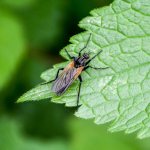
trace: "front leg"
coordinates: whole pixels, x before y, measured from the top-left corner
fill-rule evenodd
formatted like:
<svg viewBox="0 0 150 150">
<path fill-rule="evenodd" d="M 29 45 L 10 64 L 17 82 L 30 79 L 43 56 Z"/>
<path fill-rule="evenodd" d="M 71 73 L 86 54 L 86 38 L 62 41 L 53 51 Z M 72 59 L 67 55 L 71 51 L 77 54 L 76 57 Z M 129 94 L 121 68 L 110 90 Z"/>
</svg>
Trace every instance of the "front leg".
<svg viewBox="0 0 150 150">
<path fill-rule="evenodd" d="M 82 70 L 84 71 L 89 68 L 98 69 L 106 69 L 110 67 L 102 68 L 96 68 L 91 66 L 87 66 Z"/>
<path fill-rule="evenodd" d="M 79 89 L 78 93 L 77 104 L 77 110 L 78 112 L 79 103 L 80 91 L 82 82 L 82 78 L 80 74 L 78 77 L 80 81 Z"/>
<path fill-rule="evenodd" d="M 86 48 L 90 40 L 92 33 L 90 33 L 90 35 L 86 44 L 84 47 L 85 48 L 82 48 L 79 52 L 79 56 L 81 56 L 81 52 Z"/>
<path fill-rule="evenodd" d="M 70 55 L 65 47 L 65 50 L 70 59 L 74 59 L 75 57 L 70 56 Z"/>
<path fill-rule="evenodd" d="M 52 82 L 56 80 L 58 76 L 60 70 L 63 70 L 65 68 L 59 68 L 56 75 L 55 79 L 52 80 L 41 84 L 39 85 L 44 85 Z"/>
</svg>

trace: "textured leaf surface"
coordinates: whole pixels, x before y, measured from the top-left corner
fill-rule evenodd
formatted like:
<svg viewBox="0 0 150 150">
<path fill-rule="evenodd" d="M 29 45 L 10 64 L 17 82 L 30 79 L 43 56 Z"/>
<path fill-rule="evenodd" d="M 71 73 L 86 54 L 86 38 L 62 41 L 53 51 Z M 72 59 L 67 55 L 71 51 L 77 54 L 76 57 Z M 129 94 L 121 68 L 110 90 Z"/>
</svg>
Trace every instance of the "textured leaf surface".
<svg viewBox="0 0 150 150">
<path fill-rule="evenodd" d="M 84 47 L 88 39 L 90 31 L 93 34 L 87 49 L 84 51 L 92 51 L 91 57 L 103 49 L 102 53 L 90 63 L 91 66 L 98 67 L 104 67 L 108 66 L 111 68 L 104 70 L 99 70 L 89 69 L 85 72 L 82 73 L 83 81 L 81 92 L 80 101 L 81 106 L 76 114 L 77 117 L 84 118 L 95 118 L 94 122 L 97 124 L 101 124 L 115 120 L 109 128 L 108 131 L 113 132 L 125 130 L 125 133 L 130 133 L 140 129 L 137 137 L 140 138 L 150 137 L 150 119 L 149 115 L 150 111 L 150 104 L 149 106 L 150 98 L 150 56 L 150 0 L 116 0 L 109 6 L 91 11 L 91 16 L 84 19 L 80 22 L 79 26 L 88 31 L 75 36 L 70 39 L 73 44 L 69 45 L 66 47 L 72 56 L 77 56 L 80 49 Z M 66 103 L 66 106 L 76 106 L 77 96 L 79 82 L 77 79 L 68 90 L 66 93 L 58 97 L 54 93 L 50 93 L 51 84 L 37 87 L 23 95 L 18 101 L 19 102 L 30 100 L 33 100 L 51 97 L 53 96 L 52 101 L 59 103 Z M 41 77 L 45 80 L 48 81 L 54 78 L 59 67 L 65 67 L 68 62 L 56 65 L 53 68 L 43 73 Z M 69 59 L 63 48 L 61 54 L 64 58 Z"/>
</svg>

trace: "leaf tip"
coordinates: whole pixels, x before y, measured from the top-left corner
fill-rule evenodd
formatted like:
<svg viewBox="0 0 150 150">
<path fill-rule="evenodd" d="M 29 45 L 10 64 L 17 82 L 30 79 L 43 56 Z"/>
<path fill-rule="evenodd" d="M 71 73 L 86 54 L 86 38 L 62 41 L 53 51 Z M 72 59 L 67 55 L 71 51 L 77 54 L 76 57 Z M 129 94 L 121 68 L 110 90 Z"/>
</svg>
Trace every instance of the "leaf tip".
<svg viewBox="0 0 150 150">
<path fill-rule="evenodd" d="M 74 115 L 77 116 L 78 115 L 78 111 L 75 111 Z"/>
<path fill-rule="evenodd" d="M 136 135 L 136 139 L 139 139 L 138 135 L 137 137 Z"/>
<path fill-rule="evenodd" d="M 111 130 L 109 129 L 108 128 L 107 133 L 111 133 Z"/>
<path fill-rule="evenodd" d="M 21 97 L 15 102 L 16 103 L 22 102 L 21 101 Z"/>
<path fill-rule="evenodd" d="M 136 139 L 142 139 L 142 136 L 141 138 L 138 134 L 136 137 Z"/>
</svg>

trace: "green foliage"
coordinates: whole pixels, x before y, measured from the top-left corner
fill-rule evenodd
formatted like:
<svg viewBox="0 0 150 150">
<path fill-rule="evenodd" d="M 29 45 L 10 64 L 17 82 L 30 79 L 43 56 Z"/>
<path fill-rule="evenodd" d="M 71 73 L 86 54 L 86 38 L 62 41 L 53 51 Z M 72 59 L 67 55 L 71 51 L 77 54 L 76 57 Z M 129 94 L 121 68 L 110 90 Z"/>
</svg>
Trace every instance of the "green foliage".
<svg viewBox="0 0 150 150">
<path fill-rule="evenodd" d="M 26 136 L 21 132 L 20 133 L 20 128 L 18 124 L 18 122 L 14 121 L 7 117 L 1 117 L 0 120 L 0 139 L 0 144 L 1 150 L 18 150 L 22 149 L 23 150 L 27 150 L 28 148 L 34 150 L 51 150 L 49 149 L 56 150 L 67 150 L 68 148 L 67 144 L 66 143 L 63 139 L 58 139 L 51 141 L 45 141 L 45 142 L 41 140 L 33 140 L 33 139 Z"/>
<path fill-rule="evenodd" d="M 18 0 L 20 1 L 16 0 L 1 0 L 0 3 L 1 5 L 5 5 L 9 6 L 13 8 L 20 8 L 24 7 L 29 6 L 35 2 L 37 0 Z"/>
<path fill-rule="evenodd" d="M 24 53 L 25 49 L 25 41 L 23 32 L 22 27 L 17 19 L 12 15 L 5 11 L 0 10 L 0 19 L 1 17 L 0 26 L 0 89 L 4 86 L 13 74 L 17 67 L 18 67 L 18 63 L 19 63 Z"/>
<path fill-rule="evenodd" d="M 150 43 L 150 1 L 144 0 L 116 0 L 109 6 L 91 11 L 91 16 L 84 19 L 80 22 L 79 27 L 89 31 L 76 35 L 69 40 L 74 44 L 69 45 L 66 47 L 72 56 L 76 56 L 81 48 L 83 48 L 89 36 L 89 33 L 92 32 L 92 37 L 87 49 L 84 51 L 92 51 L 91 57 L 103 49 L 103 52 L 94 60 L 90 64 L 91 66 L 98 67 L 104 67 L 109 66 L 109 69 L 103 70 L 97 70 L 89 69 L 85 72 L 82 73 L 83 81 L 81 92 L 80 101 L 81 106 L 75 114 L 78 117 L 87 119 L 90 118 L 95 118 L 94 123 L 101 124 L 115 120 L 109 128 L 108 131 L 113 132 L 125 130 L 125 133 L 130 133 L 140 129 L 137 137 L 140 138 L 150 137 L 150 119 L 149 115 L 150 111 L 149 99 L 150 95 L 150 86 L 149 88 L 150 80 Z M 79 82 L 77 79 L 68 90 L 66 93 L 61 96 L 57 97 L 55 93 L 50 93 L 51 84 L 36 87 L 19 98 L 18 102 L 33 100 L 39 100 L 45 98 L 53 97 L 51 101 L 58 103 L 66 103 L 66 106 L 76 106 L 78 87 Z M 46 82 L 54 78 L 59 67 L 65 67 L 68 62 L 66 62 L 54 66 L 54 68 L 46 71 L 41 76 Z M 64 58 L 69 59 L 63 48 L 61 54 Z"/>
<path fill-rule="evenodd" d="M 62 33 L 63 27 L 63 22 L 66 16 L 66 14 L 65 9 L 66 9 L 68 4 L 66 0 L 59 0 L 59 2 L 55 0 L 47 0 L 43 2 L 43 0 L 38 0 L 36 3 L 27 9 L 24 9 L 19 11 L 19 15 L 23 21 L 25 25 L 27 33 L 28 38 L 31 46 L 39 47 L 40 48 L 44 48 L 42 49 L 49 47 L 55 43 L 57 40 L 59 34 L 59 37 Z"/>
</svg>

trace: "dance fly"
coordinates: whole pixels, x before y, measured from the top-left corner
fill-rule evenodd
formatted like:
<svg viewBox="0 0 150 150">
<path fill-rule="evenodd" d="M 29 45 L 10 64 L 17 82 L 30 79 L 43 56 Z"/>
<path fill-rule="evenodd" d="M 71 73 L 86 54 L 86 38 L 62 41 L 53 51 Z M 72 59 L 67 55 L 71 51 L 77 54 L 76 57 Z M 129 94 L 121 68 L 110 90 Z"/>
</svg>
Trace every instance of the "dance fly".
<svg viewBox="0 0 150 150">
<path fill-rule="evenodd" d="M 50 83 L 54 81 L 54 82 L 51 88 L 51 92 L 56 92 L 58 97 L 59 96 L 62 95 L 70 86 L 74 81 L 77 78 L 79 78 L 80 83 L 79 88 L 77 99 L 77 109 L 78 111 L 79 103 L 80 93 L 82 81 L 81 72 L 82 72 L 89 68 L 98 69 L 106 69 L 110 67 L 102 68 L 96 68 L 88 65 L 91 61 L 92 60 L 98 55 L 102 52 L 102 50 L 99 52 L 94 56 L 90 59 L 89 58 L 90 52 L 88 53 L 84 53 L 82 56 L 81 53 L 87 46 L 89 42 L 91 37 L 91 32 L 90 35 L 86 44 L 79 52 L 79 53 L 78 57 L 71 57 L 66 48 L 65 49 L 65 50 L 67 54 L 72 60 L 65 68 L 59 68 L 56 75 L 55 79 L 52 80 L 45 83 L 41 84 L 42 85 Z M 60 76 L 59 73 L 60 70 L 64 70 L 60 73 Z"/>
</svg>

